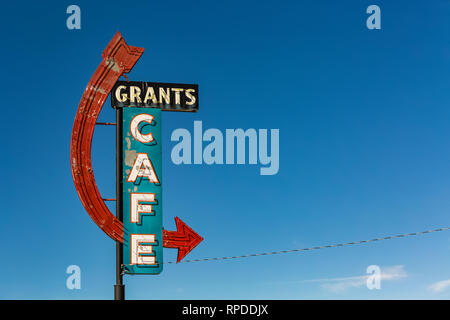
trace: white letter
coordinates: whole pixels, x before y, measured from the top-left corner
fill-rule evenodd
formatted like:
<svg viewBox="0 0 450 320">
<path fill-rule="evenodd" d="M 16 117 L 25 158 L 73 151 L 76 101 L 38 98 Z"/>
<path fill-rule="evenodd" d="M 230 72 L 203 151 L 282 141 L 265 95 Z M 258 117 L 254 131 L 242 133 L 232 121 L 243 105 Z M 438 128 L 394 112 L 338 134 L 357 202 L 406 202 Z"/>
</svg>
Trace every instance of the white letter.
<svg viewBox="0 0 450 320">
<path fill-rule="evenodd" d="M 131 223 L 140 223 L 140 214 L 146 213 L 151 214 L 152 212 L 152 205 L 148 204 L 141 204 L 141 202 L 155 202 L 155 194 L 153 193 L 132 193 L 130 194 L 131 200 L 130 198 L 131 204 L 131 215 L 130 219 Z"/>
<path fill-rule="evenodd" d="M 117 88 L 115 93 L 116 99 L 120 102 L 124 102 L 128 99 L 127 94 L 123 93 L 121 93 L 122 90 L 126 88 L 127 87 L 122 85 L 118 87 Z"/>
<path fill-rule="evenodd" d="M 181 88 L 172 88 L 171 90 L 175 92 L 175 104 L 179 105 L 180 103 L 180 92 L 181 92 L 185 90 Z"/>
<path fill-rule="evenodd" d="M 220 130 L 216 129 L 209 129 L 204 132 L 203 141 L 211 141 L 214 136 L 214 140 L 210 144 L 206 146 L 203 152 L 203 156 L 205 163 L 209 165 L 214 163 L 219 164 L 223 164 L 223 136 Z M 214 156 L 212 155 L 214 151 Z"/>
<path fill-rule="evenodd" d="M 155 94 L 153 87 L 148 87 L 146 93 L 146 95 L 144 99 L 144 104 L 148 102 L 146 101 L 151 99 L 153 104 L 157 104 L 158 102 L 158 101 Z"/>
<path fill-rule="evenodd" d="M 202 121 L 194 121 L 194 164 L 202 164 L 202 142 L 203 138 L 202 129 Z"/>
<path fill-rule="evenodd" d="M 371 5 L 367 8 L 366 13 L 369 14 L 373 12 L 374 13 L 370 16 L 369 16 L 366 22 L 367 28 L 371 30 L 376 29 L 381 29 L 381 12 L 380 8 L 376 5 Z"/>
<path fill-rule="evenodd" d="M 166 104 L 170 104 L 170 90 L 168 87 L 166 92 L 165 90 L 164 92 L 164 88 L 159 87 L 159 103 L 162 104 L 162 100 L 164 97 L 165 103 Z"/>
<path fill-rule="evenodd" d="M 75 265 L 71 265 L 67 267 L 66 272 L 68 274 L 72 274 L 67 278 L 66 283 L 66 287 L 70 290 L 77 289 L 81 289 L 81 271 L 79 266 Z"/>
<path fill-rule="evenodd" d="M 148 178 L 150 183 L 159 183 L 159 181 L 152 164 L 147 154 L 145 153 L 138 153 L 135 161 L 131 171 L 127 179 L 127 182 L 135 182 L 138 177 L 143 177 Z"/>
<path fill-rule="evenodd" d="M 366 283 L 368 290 L 378 289 L 378 291 L 381 287 L 381 270 L 379 266 L 375 265 L 371 265 L 367 267 L 366 273 L 371 275 L 367 278 Z"/>
<path fill-rule="evenodd" d="M 179 141 L 181 137 L 183 140 L 173 147 L 171 154 L 171 158 L 173 163 L 177 165 L 182 164 L 180 163 L 187 164 L 191 164 L 191 136 L 189 131 L 185 129 L 180 128 L 173 131 L 171 137 L 171 141 Z M 182 150 L 182 156 L 180 154 Z"/>
<path fill-rule="evenodd" d="M 153 249 L 152 251 L 153 246 L 147 243 L 155 243 L 156 238 L 154 234 L 131 234 L 131 264 L 136 265 L 134 264 L 141 265 L 151 265 L 156 264 L 156 258 L 153 254 Z"/>
<path fill-rule="evenodd" d="M 195 104 L 196 100 L 195 96 L 192 95 L 191 92 L 195 92 L 195 89 L 187 89 L 185 92 L 186 97 L 190 99 L 190 101 L 185 103 L 188 105 L 192 105 Z"/>
<path fill-rule="evenodd" d="M 271 157 L 268 156 L 267 139 L 267 129 L 259 129 L 259 160 L 261 164 L 265 165 L 270 164 L 270 166 L 266 167 L 260 168 L 260 175 L 274 175 L 278 173 L 279 169 L 279 129 L 271 129 Z"/>
<path fill-rule="evenodd" d="M 139 125 L 143 122 L 148 122 L 146 123 L 151 124 L 154 118 L 152 115 L 146 114 L 142 114 L 136 115 L 132 120 L 130 124 L 130 130 L 133 137 L 137 140 L 142 143 L 148 143 L 153 141 L 154 139 L 152 133 L 145 134 L 145 135 L 141 133 L 139 129 Z"/>
<path fill-rule="evenodd" d="M 135 86 L 131 86 L 130 89 L 130 102 L 134 103 L 136 98 L 136 100 L 139 104 L 140 103 L 142 102 L 140 97 L 141 91 L 141 90 L 139 87 Z"/>
<path fill-rule="evenodd" d="M 226 164 L 234 164 L 234 139 L 236 136 L 237 144 L 237 164 L 245 164 L 246 138 L 247 136 L 249 139 L 249 164 L 257 164 L 257 137 L 256 130 L 252 128 L 249 128 L 244 133 L 243 129 L 226 129 Z"/>
<path fill-rule="evenodd" d="M 68 14 L 74 13 L 68 17 L 66 21 L 66 25 L 69 30 L 77 29 L 81 29 L 81 11 L 79 6 L 75 5 L 71 5 L 67 7 L 66 12 Z"/>
</svg>

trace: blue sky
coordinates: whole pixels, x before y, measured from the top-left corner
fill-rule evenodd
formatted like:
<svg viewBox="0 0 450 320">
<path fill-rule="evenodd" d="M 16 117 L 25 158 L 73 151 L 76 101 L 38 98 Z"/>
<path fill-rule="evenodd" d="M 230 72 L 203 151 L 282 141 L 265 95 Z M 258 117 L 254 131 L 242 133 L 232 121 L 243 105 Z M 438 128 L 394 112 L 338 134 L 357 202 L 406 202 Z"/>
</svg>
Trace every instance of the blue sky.
<svg viewBox="0 0 450 320">
<path fill-rule="evenodd" d="M 450 192 L 450 95 L 448 90 L 450 81 L 450 2 L 441 0 L 431 2 L 418 1 L 302 1 L 280 2 L 264 1 L 190 2 L 134 1 L 23 2 L 2 4 L 1 17 L 3 75 L 1 97 L 4 118 L 0 131 L 3 138 L 1 200 L 0 248 L 2 253 L 0 299 L 111 299 L 113 295 L 115 244 L 90 220 L 77 196 L 70 171 L 69 150 L 72 125 L 83 90 L 101 59 L 101 53 L 118 29 L 130 45 L 145 47 L 146 51 L 129 76 L 130 80 L 200 84 L 200 108 L 197 114 L 163 113 L 164 228 L 175 229 L 173 217 L 178 215 L 206 239 L 187 258 L 192 259 L 307 247 L 449 226 Z M 205 262 L 168 265 L 160 276 L 129 276 L 125 278 L 127 299 L 450 299 L 450 286 L 438 293 L 429 286 L 450 279 L 450 233 L 443 232 L 421 237 L 387 241 L 368 245 L 218 262 Z M 261 176 L 257 165 L 174 165 L 170 159 L 172 131 L 179 128 L 193 129 L 193 120 L 202 120 L 204 129 L 251 128 L 280 128 L 280 170 L 276 176 Z M 96 180 L 103 196 L 113 197 L 115 188 L 114 127 L 100 127 L 95 130 L 92 155 Z M 379 290 L 369 290 L 358 280 L 373 263 L 389 274 Z M 66 7 L 72 3 L 81 6 L 82 30 L 66 29 Z M 367 30 L 365 9 L 373 3 L 381 7 L 382 30 Z M 66 267 L 73 264 L 81 266 L 81 290 L 66 289 Z M 114 122 L 114 113 L 107 101 L 99 119 Z M 164 253 L 166 261 L 176 260 L 176 252 L 167 248 Z"/>
</svg>

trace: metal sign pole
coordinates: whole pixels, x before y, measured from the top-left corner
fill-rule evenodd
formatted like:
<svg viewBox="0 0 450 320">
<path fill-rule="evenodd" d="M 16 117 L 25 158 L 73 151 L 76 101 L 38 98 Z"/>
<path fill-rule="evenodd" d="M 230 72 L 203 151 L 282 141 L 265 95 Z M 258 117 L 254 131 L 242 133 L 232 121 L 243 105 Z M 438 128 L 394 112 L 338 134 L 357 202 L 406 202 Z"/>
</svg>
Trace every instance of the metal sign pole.
<svg viewBox="0 0 450 320">
<path fill-rule="evenodd" d="M 122 149 L 123 145 L 122 139 L 123 109 L 118 107 L 116 109 L 116 216 L 119 221 L 123 222 L 123 212 L 122 195 L 123 191 L 122 184 L 122 180 L 123 172 L 122 174 L 123 160 Z M 125 300 L 125 287 L 123 283 L 122 267 L 123 263 L 123 245 L 120 241 L 116 241 L 116 283 L 114 286 L 114 296 L 115 300 Z"/>
</svg>

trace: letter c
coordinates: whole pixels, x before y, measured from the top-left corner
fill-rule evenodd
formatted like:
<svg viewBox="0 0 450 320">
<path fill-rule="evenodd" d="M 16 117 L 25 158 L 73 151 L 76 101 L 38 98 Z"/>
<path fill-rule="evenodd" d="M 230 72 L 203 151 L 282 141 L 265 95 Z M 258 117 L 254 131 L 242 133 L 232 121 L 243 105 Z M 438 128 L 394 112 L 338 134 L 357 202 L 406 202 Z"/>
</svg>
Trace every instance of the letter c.
<svg viewBox="0 0 450 320">
<path fill-rule="evenodd" d="M 144 134 L 141 133 L 139 129 L 139 125 L 143 122 L 148 122 L 146 123 L 151 124 L 154 118 L 152 115 L 147 114 L 143 113 L 143 114 L 136 115 L 132 120 L 130 124 L 130 130 L 133 137 L 138 141 L 142 143 L 148 143 L 153 141 L 154 139 L 152 133 Z"/>
</svg>

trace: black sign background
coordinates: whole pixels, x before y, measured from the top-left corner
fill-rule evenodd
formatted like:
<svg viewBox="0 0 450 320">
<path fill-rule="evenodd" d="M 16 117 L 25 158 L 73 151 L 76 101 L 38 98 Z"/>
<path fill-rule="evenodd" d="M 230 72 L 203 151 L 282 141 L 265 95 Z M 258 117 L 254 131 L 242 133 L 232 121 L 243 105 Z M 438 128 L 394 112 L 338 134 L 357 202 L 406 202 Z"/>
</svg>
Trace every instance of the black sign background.
<svg viewBox="0 0 450 320">
<path fill-rule="evenodd" d="M 156 82 L 117 81 L 111 92 L 111 103 L 114 108 L 131 107 L 148 107 L 159 108 L 165 111 L 176 111 L 197 112 L 199 105 L 198 84 L 192 84 L 162 83 Z M 147 91 L 149 87 L 152 87 L 158 102 L 154 103 L 152 99 L 148 99 L 147 103 L 144 103 Z M 130 87 L 138 87 L 140 91 L 139 99 L 134 98 L 134 102 L 131 102 L 131 89 L 136 93 L 136 90 Z M 126 94 L 126 101 L 121 102 L 117 99 L 116 90 L 121 86 L 125 86 L 120 91 L 120 97 L 124 94 Z M 170 98 L 170 103 L 167 103 L 166 99 L 160 97 L 160 88 L 166 92 L 169 92 Z M 179 104 L 175 104 L 177 93 L 179 96 Z M 192 102 L 192 98 L 189 97 L 188 94 L 195 98 L 195 102 L 192 104 L 187 104 Z M 178 93 L 173 89 L 184 89 Z M 188 93 L 185 92 L 190 89 Z"/>
</svg>

